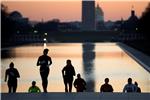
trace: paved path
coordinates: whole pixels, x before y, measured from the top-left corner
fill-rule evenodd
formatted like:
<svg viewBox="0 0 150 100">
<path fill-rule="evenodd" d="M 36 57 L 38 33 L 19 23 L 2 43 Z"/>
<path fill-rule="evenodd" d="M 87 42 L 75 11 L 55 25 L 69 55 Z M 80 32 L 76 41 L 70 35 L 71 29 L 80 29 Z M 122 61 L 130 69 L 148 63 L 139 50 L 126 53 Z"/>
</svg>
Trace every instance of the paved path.
<svg viewBox="0 0 150 100">
<path fill-rule="evenodd" d="M 134 49 L 122 43 L 118 43 L 119 46 L 130 56 L 135 60 L 144 68 L 150 73 L 150 57 L 141 52 Z"/>
<path fill-rule="evenodd" d="M 2 93 L 2 100 L 149 100 L 150 96 L 150 93 L 99 93 L 89 92 L 86 92 L 82 93 L 13 93 L 15 94 Z"/>
</svg>

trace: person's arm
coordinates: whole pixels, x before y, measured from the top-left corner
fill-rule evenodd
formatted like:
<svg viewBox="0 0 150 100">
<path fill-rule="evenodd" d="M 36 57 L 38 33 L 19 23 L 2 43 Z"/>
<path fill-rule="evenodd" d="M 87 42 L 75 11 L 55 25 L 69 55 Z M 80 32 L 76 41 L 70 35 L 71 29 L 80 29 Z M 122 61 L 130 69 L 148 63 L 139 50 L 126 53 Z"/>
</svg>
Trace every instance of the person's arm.
<svg viewBox="0 0 150 100">
<path fill-rule="evenodd" d="M 139 88 L 139 93 L 141 93 L 141 88 Z"/>
<path fill-rule="evenodd" d="M 76 83 L 77 85 L 77 80 L 75 80 L 74 83 L 74 87 L 77 88 L 77 86 Z"/>
<path fill-rule="evenodd" d="M 137 92 L 138 88 L 135 84 L 134 87 L 134 92 Z"/>
<path fill-rule="evenodd" d="M 49 58 L 49 65 L 53 64 L 52 63 L 52 60 L 50 56 Z"/>
<path fill-rule="evenodd" d="M 65 74 L 64 76 L 65 66 L 62 70 L 62 75 L 64 78 Z"/>
<path fill-rule="evenodd" d="M 86 83 L 84 79 L 81 80 L 83 80 L 84 90 L 86 90 Z"/>
<path fill-rule="evenodd" d="M 40 88 L 39 87 L 39 92 L 41 92 Z"/>
<path fill-rule="evenodd" d="M 5 81 L 4 79 L 5 83 L 7 81 L 7 77 L 8 73 L 6 69 L 5 76 Z"/>
<path fill-rule="evenodd" d="M 38 87 L 38 92 L 41 92 L 40 88 L 38 86 L 37 89 Z"/>
<path fill-rule="evenodd" d="M 40 56 L 37 61 L 37 66 L 41 65 L 40 64 Z"/>
<path fill-rule="evenodd" d="M 29 94 L 31 91 L 31 86 L 28 90 Z"/>
<path fill-rule="evenodd" d="M 111 88 L 111 92 L 113 92 L 114 91 L 112 85 Z"/>
<path fill-rule="evenodd" d="M 100 92 L 103 92 L 103 86 L 100 87 Z"/>
<path fill-rule="evenodd" d="M 75 76 L 76 75 L 74 67 L 73 68 L 73 75 Z"/>
<path fill-rule="evenodd" d="M 16 77 L 19 78 L 20 78 L 20 75 L 17 69 L 16 70 Z"/>
<path fill-rule="evenodd" d="M 123 89 L 124 94 L 126 90 L 126 84 Z"/>
<path fill-rule="evenodd" d="M 84 79 L 83 82 L 84 80 L 84 85 L 86 85 L 86 83 Z"/>
</svg>

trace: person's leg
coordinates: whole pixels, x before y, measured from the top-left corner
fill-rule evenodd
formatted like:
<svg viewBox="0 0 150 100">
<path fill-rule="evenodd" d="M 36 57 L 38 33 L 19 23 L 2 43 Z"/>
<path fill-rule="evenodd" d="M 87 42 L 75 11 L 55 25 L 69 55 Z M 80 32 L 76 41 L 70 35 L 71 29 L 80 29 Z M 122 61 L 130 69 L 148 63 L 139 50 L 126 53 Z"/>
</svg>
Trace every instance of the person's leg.
<svg viewBox="0 0 150 100">
<path fill-rule="evenodd" d="M 43 88 L 44 92 L 47 92 L 47 82 L 44 81 L 43 84 Z M 44 80 L 45 80 L 45 79 L 44 78 Z"/>
<path fill-rule="evenodd" d="M 43 92 L 44 90 L 44 73 L 42 72 L 40 72 L 41 77 L 42 81 L 42 82 Z"/>
<path fill-rule="evenodd" d="M 12 88 L 9 84 L 8 86 L 8 93 L 11 93 L 11 88 Z"/>
<path fill-rule="evenodd" d="M 42 81 L 42 84 L 44 92 L 47 92 L 48 80 L 49 70 L 39 73 L 41 74 Z"/>
<path fill-rule="evenodd" d="M 8 79 L 8 84 L 7 82 L 8 88 L 8 93 L 11 93 L 11 90 L 12 86 L 10 81 Z"/>
<path fill-rule="evenodd" d="M 73 78 L 70 78 L 69 83 L 69 92 L 72 92 L 72 88 Z"/>
<path fill-rule="evenodd" d="M 67 81 L 65 84 L 65 92 L 68 92 Z"/>
<path fill-rule="evenodd" d="M 44 81 L 44 91 L 47 92 L 48 80 L 49 70 L 48 68 L 45 72 Z"/>
<path fill-rule="evenodd" d="M 15 80 L 13 86 L 13 93 L 15 93 L 17 88 L 17 80 Z"/>
<path fill-rule="evenodd" d="M 64 77 L 64 82 L 65 88 L 65 92 L 68 92 L 68 88 L 67 85 L 68 81 L 67 83 L 67 79 L 68 78 Z"/>
</svg>

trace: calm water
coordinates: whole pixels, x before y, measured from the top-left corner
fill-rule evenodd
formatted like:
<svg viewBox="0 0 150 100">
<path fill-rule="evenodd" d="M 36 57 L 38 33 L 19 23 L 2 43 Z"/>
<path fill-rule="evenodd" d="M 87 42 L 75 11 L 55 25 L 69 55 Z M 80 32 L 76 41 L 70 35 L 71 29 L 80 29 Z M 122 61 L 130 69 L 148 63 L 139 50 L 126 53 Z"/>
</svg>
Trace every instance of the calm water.
<svg viewBox="0 0 150 100">
<path fill-rule="evenodd" d="M 85 44 L 79 43 L 53 43 L 51 44 L 47 44 L 47 48 L 49 48 L 49 54 L 52 58 L 53 63 L 50 70 L 49 80 L 48 91 L 51 92 L 64 92 L 64 86 L 61 72 L 62 68 L 66 65 L 66 61 L 67 59 L 71 59 L 76 71 L 76 73 L 81 73 L 81 76 L 86 80 L 87 84 L 87 91 L 91 91 L 99 92 L 100 85 L 101 86 L 104 82 L 104 80 L 107 76 L 110 80 L 110 84 L 114 87 L 114 92 L 121 92 L 129 77 L 133 78 L 133 81 L 137 81 L 138 82 L 140 87 L 141 87 L 142 92 L 150 92 L 150 74 L 145 70 L 131 58 L 119 47 L 114 43 L 83 43 Z M 18 81 L 18 85 L 17 92 L 27 92 L 29 87 L 31 84 L 32 80 L 36 80 L 37 84 L 41 89 L 42 90 L 40 74 L 39 73 L 39 66 L 36 66 L 36 62 L 39 56 L 42 55 L 43 50 L 46 45 L 37 45 L 33 44 L 31 45 L 21 46 L 19 47 L 7 49 L 9 50 L 5 53 L 10 55 L 9 56 L 8 58 L 2 58 L 1 63 L 1 71 L 2 69 L 1 77 L 2 75 L 1 82 L 1 92 L 6 92 L 8 91 L 7 84 L 8 83 L 4 82 L 4 77 L 5 71 L 8 67 L 11 61 L 12 62 L 13 61 L 16 67 L 20 73 L 21 78 Z M 75 88 L 73 86 L 73 92 L 75 92 Z"/>
</svg>

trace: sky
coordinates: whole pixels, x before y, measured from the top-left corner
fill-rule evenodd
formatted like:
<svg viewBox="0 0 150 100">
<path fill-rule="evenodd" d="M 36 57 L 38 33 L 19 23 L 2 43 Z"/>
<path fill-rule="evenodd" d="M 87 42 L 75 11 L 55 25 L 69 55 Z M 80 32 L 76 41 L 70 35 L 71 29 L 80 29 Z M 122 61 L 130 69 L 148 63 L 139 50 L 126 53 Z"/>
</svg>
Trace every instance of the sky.
<svg viewBox="0 0 150 100">
<path fill-rule="evenodd" d="M 81 0 L 31 0 L 19 0 L 21 1 L 15 0 L 2 0 L 2 3 L 8 7 L 8 11 L 11 12 L 16 10 L 20 12 L 24 17 L 28 17 L 30 19 L 28 20 L 37 21 L 41 21 L 42 19 L 45 21 L 46 21 L 58 18 L 61 21 L 81 21 L 81 13 L 82 9 L 81 4 L 82 6 Z M 104 20 L 106 21 L 111 20 L 113 21 L 121 19 L 121 18 L 126 19 L 130 16 L 131 10 L 131 9 L 135 9 L 136 13 L 137 16 L 140 17 L 142 13 L 143 12 L 150 1 L 150 0 L 110 0 L 97 0 L 96 3 L 97 6 L 97 2 L 98 3 L 104 12 Z M 135 8 L 132 8 L 133 7 Z"/>
</svg>

